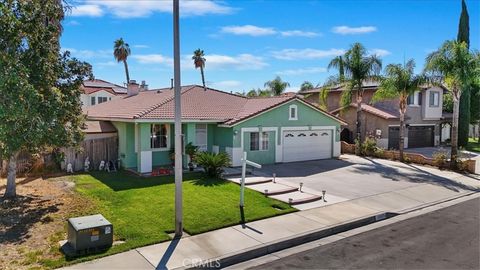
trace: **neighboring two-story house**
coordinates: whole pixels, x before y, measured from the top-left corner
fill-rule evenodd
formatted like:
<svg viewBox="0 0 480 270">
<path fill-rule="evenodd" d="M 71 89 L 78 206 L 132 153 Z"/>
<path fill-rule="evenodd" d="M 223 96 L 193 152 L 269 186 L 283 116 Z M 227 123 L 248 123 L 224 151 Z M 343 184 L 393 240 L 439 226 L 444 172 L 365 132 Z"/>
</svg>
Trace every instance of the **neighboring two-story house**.
<svg viewBox="0 0 480 270">
<path fill-rule="evenodd" d="M 451 121 L 451 114 L 443 113 L 443 94 L 447 90 L 439 87 L 426 87 L 419 91 L 408 97 L 406 115 L 405 120 L 407 128 L 405 139 L 405 147 L 408 148 L 438 146 L 442 142 L 449 138 L 449 124 Z M 388 100 L 372 103 L 372 97 L 377 90 L 379 85 L 377 82 L 368 82 L 364 84 L 364 94 L 362 106 L 361 131 L 363 137 L 368 136 L 375 137 L 377 141 L 377 146 L 389 149 L 394 149 L 398 148 L 399 140 L 399 104 L 398 99 Z M 339 86 L 329 89 L 326 102 L 327 110 L 333 114 L 339 116 L 349 124 L 343 128 L 341 135 L 341 139 L 347 142 L 352 143 L 355 137 L 356 132 L 356 115 L 357 105 L 355 101 L 355 97 L 352 97 L 352 103 L 346 107 L 340 107 L 341 96 L 345 90 L 343 86 Z M 319 104 L 319 96 L 320 88 L 316 88 L 301 92 L 300 94 L 304 95 L 306 100 L 315 104 Z"/>
<path fill-rule="evenodd" d="M 82 105 L 82 109 L 86 107 L 91 106 L 112 100 L 113 99 L 126 96 L 127 92 L 127 88 L 103 80 L 97 79 L 92 80 L 88 80 L 84 81 L 81 87 L 82 91 L 81 98 Z"/>
</svg>

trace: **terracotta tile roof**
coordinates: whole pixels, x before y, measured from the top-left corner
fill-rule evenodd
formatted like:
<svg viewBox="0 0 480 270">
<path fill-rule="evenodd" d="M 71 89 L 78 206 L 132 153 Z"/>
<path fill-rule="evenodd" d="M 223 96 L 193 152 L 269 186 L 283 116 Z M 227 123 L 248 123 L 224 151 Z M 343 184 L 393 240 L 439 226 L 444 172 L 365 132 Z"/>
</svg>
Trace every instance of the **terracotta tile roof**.
<svg viewBox="0 0 480 270">
<path fill-rule="evenodd" d="M 127 91 L 128 90 L 124 87 L 120 86 L 106 81 L 98 79 L 93 79 L 95 80 L 88 80 L 84 81 L 81 87 L 85 94 L 91 94 L 100 91 L 106 91 L 114 95 L 126 95 Z"/>
<path fill-rule="evenodd" d="M 260 98 L 249 98 L 209 88 L 205 91 L 202 86 L 193 85 L 191 86 L 183 86 L 181 98 L 182 104 L 182 119 L 191 120 L 208 120 L 231 125 L 274 107 L 294 99 L 301 99 L 294 95 L 289 94 L 276 97 Z M 174 108 L 173 91 L 170 87 L 153 91 L 144 91 L 134 96 L 124 97 L 90 107 L 86 107 L 84 112 L 91 119 L 157 119 L 174 120 Z M 334 118 L 343 121 L 331 115 Z"/>
<path fill-rule="evenodd" d="M 389 120 L 394 119 L 398 119 L 399 117 L 399 113 L 393 110 L 390 110 L 386 108 L 377 107 L 363 103 L 362 102 L 361 108 L 362 106 L 362 111 L 364 111 L 380 117 Z M 330 112 L 330 113 L 334 114 L 342 110 L 344 108 L 339 108 L 337 109 Z M 355 103 L 348 105 L 355 108 L 357 108 L 357 104 Z"/>
<path fill-rule="evenodd" d="M 89 134 L 102 133 L 116 133 L 117 131 L 115 127 L 108 121 L 86 121 L 85 124 L 84 128 L 82 129 L 85 133 Z"/>
</svg>

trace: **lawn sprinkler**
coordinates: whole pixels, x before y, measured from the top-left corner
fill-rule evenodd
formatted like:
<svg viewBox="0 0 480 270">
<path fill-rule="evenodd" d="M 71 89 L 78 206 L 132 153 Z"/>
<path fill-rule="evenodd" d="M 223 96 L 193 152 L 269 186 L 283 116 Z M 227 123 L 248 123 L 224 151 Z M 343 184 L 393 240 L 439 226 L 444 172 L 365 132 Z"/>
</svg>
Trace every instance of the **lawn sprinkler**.
<svg viewBox="0 0 480 270">
<path fill-rule="evenodd" d="M 322 190 L 322 198 L 324 202 L 326 202 L 325 198 L 326 190 Z"/>
<path fill-rule="evenodd" d="M 301 182 L 299 185 L 299 191 L 302 192 L 303 183 Z"/>
</svg>

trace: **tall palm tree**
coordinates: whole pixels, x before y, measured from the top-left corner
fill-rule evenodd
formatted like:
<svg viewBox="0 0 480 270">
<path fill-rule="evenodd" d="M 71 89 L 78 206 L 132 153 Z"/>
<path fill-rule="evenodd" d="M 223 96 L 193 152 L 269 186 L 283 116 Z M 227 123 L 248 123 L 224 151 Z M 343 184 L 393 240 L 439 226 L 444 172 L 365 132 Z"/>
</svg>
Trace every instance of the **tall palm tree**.
<svg viewBox="0 0 480 270">
<path fill-rule="evenodd" d="M 194 62 L 195 69 L 200 68 L 202 83 L 205 91 L 206 91 L 206 87 L 205 83 L 204 72 L 205 64 L 206 60 L 204 56 L 204 51 L 200 49 L 196 49 L 193 54 L 192 59 Z"/>
<path fill-rule="evenodd" d="M 372 80 L 378 80 L 382 65 L 382 61 L 375 55 L 369 55 L 367 51 L 363 45 L 359 43 L 354 43 L 348 51 L 344 55 L 341 62 L 339 57 L 338 60 L 332 60 L 331 66 L 339 69 L 340 76 L 336 77 L 330 77 L 325 86 L 329 86 L 342 83 L 345 87 L 340 102 L 342 107 L 346 107 L 352 103 L 352 97 L 355 96 L 357 106 L 356 137 L 358 144 L 362 145 L 361 122 L 362 104 L 363 100 L 364 90 L 362 87 L 365 81 Z M 344 74 L 342 75 L 341 71 L 342 67 Z"/>
<path fill-rule="evenodd" d="M 463 90 L 471 84 L 480 74 L 480 57 L 477 51 L 474 53 L 470 52 L 465 42 L 449 41 L 445 41 L 441 47 L 437 51 L 433 52 L 427 56 L 426 61 L 425 71 L 429 73 L 429 76 L 432 82 L 444 84 L 451 92 L 453 99 L 453 108 L 451 140 L 451 167 L 456 169 L 458 153 L 458 133 L 459 111 L 459 103 Z"/>
<path fill-rule="evenodd" d="M 385 77 L 381 81 L 380 87 L 375 93 L 373 97 L 373 102 L 385 99 L 399 98 L 400 125 L 399 144 L 400 161 L 403 161 L 405 129 L 405 115 L 407 107 L 407 102 L 408 96 L 413 94 L 420 89 L 421 85 L 425 83 L 424 75 L 414 75 L 415 62 L 411 58 L 405 65 L 395 64 L 389 64 L 385 69 Z"/>
<path fill-rule="evenodd" d="M 291 85 L 287 82 L 284 82 L 278 75 L 274 80 L 268 81 L 263 85 L 267 88 L 268 92 L 269 91 L 273 94 L 271 95 L 277 96 L 281 95 L 286 89 L 286 88 L 290 86 Z"/>
<path fill-rule="evenodd" d="M 125 71 L 126 75 L 127 85 L 130 81 L 129 72 L 128 68 L 127 59 L 131 52 L 129 45 L 129 44 L 124 42 L 123 38 L 120 38 L 114 41 L 114 50 L 113 54 L 117 62 L 123 62 L 124 64 Z"/>
<path fill-rule="evenodd" d="M 343 81 L 345 77 L 344 62 L 343 58 L 340 54 L 340 56 L 336 56 L 336 57 L 332 59 L 328 65 L 328 69 L 334 68 L 338 69 L 339 73 L 339 75 L 338 77 L 340 81 Z"/>
</svg>

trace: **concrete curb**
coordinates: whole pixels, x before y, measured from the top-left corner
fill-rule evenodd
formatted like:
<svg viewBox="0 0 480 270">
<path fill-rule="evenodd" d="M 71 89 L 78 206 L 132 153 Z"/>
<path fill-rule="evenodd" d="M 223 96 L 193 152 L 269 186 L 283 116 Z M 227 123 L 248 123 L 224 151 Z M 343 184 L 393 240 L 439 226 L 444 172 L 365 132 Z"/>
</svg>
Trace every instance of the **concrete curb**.
<svg viewBox="0 0 480 270">
<path fill-rule="evenodd" d="M 396 213 L 380 212 L 378 214 L 357 219 L 334 225 L 329 227 L 311 231 L 301 234 L 256 246 L 252 248 L 246 249 L 219 257 L 208 259 L 196 264 L 175 269 L 217 269 L 222 268 L 269 254 L 278 251 L 296 246 L 332 235 L 360 227 L 396 216 Z"/>
</svg>

